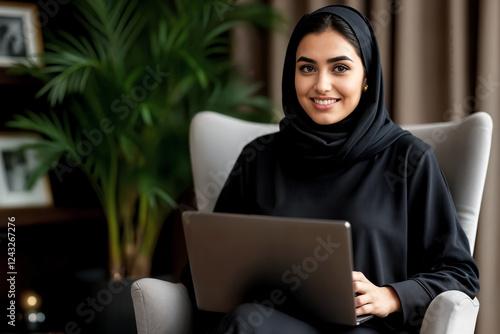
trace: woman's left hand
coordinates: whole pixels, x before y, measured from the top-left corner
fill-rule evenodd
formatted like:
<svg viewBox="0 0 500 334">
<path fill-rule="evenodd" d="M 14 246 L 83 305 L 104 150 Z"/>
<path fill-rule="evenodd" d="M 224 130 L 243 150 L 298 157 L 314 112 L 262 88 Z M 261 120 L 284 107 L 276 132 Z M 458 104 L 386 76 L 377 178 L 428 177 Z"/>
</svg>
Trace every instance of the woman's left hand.
<svg viewBox="0 0 500 334">
<path fill-rule="evenodd" d="M 353 271 L 353 279 L 354 293 L 358 294 L 355 299 L 356 313 L 357 316 L 368 314 L 371 314 L 382 318 L 387 316 L 392 313 L 401 311 L 401 304 L 398 295 L 392 287 L 379 287 L 370 282 L 364 275 L 364 273 Z"/>
</svg>

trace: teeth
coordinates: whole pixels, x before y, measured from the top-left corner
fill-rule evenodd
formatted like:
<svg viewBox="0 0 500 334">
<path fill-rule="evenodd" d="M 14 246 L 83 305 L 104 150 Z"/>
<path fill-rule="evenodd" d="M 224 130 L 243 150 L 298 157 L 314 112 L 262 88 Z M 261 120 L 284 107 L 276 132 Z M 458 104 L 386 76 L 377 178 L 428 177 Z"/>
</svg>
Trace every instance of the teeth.
<svg viewBox="0 0 500 334">
<path fill-rule="evenodd" d="M 327 105 L 335 103 L 337 101 L 336 99 L 326 100 L 318 100 L 314 99 L 314 102 L 320 105 Z"/>
</svg>

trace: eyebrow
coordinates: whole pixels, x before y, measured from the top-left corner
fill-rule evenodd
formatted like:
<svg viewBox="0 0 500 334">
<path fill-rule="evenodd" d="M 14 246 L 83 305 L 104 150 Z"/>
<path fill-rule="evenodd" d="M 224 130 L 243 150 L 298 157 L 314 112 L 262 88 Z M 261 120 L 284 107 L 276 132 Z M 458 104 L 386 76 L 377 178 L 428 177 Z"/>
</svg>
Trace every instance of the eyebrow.
<svg viewBox="0 0 500 334">
<path fill-rule="evenodd" d="M 337 57 L 331 58 L 327 60 L 327 63 L 332 63 L 344 60 L 354 62 L 352 59 L 346 56 L 339 56 Z M 306 57 L 301 56 L 297 61 L 297 63 L 301 62 L 302 61 L 311 63 L 315 64 L 318 63 L 314 60 Z"/>
</svg>

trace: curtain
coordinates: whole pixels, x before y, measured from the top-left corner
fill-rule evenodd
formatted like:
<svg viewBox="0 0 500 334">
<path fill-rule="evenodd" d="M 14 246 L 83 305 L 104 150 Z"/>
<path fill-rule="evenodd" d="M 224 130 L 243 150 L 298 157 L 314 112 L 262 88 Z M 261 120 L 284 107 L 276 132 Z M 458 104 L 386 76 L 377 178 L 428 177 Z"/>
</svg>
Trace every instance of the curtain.
<svg viewBox="0 0 500 334">
<path fill-rule="evenodd" d="M 273 31 L 268 34 L 242 29 L 236 32 L 235 60 L 244 70 L 249 79 L 265 81 L 266 93 L 274 100 L 277 119 L 281 118 L 281 79 L 284 56 L 291 31 L 303 14 L 329 4 L 342 4 L 354 7 L 370 19 L 378 39 L 383 67 L 387 107 L 394 121 L 399 124 L 427 123 L 460 119 L 476 111 L 485 111 L 491 115 L 495 126 L 500 123 L 500 0 L 347 0 L 341 1 L 309 0 L 260 0 L 275 8 L 288 21 L 286 31 Z M 477 296 L 481 304 L 476 331 L 480 334 L 495 333 L 500 326 L 499 308 L 500 290 L 495 283 L 500 276 L 500 227 L 498 223 L 500 190 L 500 163 L 499 130 L 495 127 L 487 179 L 483 199 L 474 256 L 478 263 L 480 271 L 481 293 Z"/>
</svg>

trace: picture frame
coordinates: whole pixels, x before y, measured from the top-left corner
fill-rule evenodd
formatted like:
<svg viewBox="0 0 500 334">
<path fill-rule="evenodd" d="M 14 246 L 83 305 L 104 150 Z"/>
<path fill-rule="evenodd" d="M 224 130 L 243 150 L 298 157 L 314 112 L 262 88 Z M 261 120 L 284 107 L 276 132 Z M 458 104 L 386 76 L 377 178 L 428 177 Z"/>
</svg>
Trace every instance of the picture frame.
<svg viewBox="0 0 500 334">
<path fill-rule="evenodd" d="M 11 67 L 17 63 L 27 63 L 29 58 L 40 65 L 40 59 L 37 55 L 43 51 L 42 34 L 37 4 L 33 3 L 27 3 L 0 1 L 0 67 Z"/>
<path fill-rule="evenodd" d="M 0 209 L 11 208 L 40 207 L 53 207 L 53 198 L 48 174 L 38 180 L 31 189 L 27 190 L 26 187 L 29 175 L 38 164 L 39 160 L 38 152 L 33 149 L 19 150 L 23 145 L 35 143 L 40 138 L 38 135 L 29 133 L 0 133 Z"/>
</svg>

